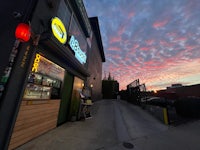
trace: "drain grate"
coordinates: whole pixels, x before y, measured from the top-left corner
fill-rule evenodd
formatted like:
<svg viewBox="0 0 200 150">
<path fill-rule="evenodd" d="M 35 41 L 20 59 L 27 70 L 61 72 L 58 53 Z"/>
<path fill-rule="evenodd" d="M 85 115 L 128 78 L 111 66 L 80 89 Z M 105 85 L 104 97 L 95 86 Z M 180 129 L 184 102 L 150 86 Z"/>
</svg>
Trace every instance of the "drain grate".
<svg viewBox="0 0 200 150">
<path fill-rule="evenodd" d="M 123 142 L 123 146 L 128 149 L 133 149 L 134 147 L 134 145 L 130 143 L 126 142 Z"/>
</svg>

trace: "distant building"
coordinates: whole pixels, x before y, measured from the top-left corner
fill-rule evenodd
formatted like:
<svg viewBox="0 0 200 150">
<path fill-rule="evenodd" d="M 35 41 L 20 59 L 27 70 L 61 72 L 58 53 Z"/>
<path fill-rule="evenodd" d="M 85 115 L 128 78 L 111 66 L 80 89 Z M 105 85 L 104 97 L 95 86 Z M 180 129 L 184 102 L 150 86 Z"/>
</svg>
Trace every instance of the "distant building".
<svg viewBox="0 0 200 150">
<path fill-rule="evenodd" d="M 178 88 L 177 89 L 176 87 L 174 92 L 178 95 L 179 98 L 188 97 L 200 97 L 200 84 L 196 84 L 196 85 L 183 86 Z"/>
<path fill-rule="evenodd" d="M 107 79 L 104 78 L 103 82 L 102 80 L 102 89 L 103 99 L 116 99 L 118 94 L 119 94 L 119 85 L 118 81 L 114 80 L 114 78 L 111 78 L 110 72 L 109 75 Z"/>
<path fill-rule="evenodd" d="M 156 95 L 162 97 L 164 97 L 170 99 L 176 99 L 186 97 L 200 97 L 200 84 L 192 85 L 188 86 L 184 86 L 181 84 L 174 84 L 170 87 L 166 87 L 168 88 L 165 90 L 159 90 Z"/>
<path fill-rule="evenodd" d="M 169 87 L 167 87 L 167 89 L 176 88 L 182 87 L 184 85 L 180 84 L 173 84 Z"/>
<path fill-rule="evenodd" d="M 119 92 L 120 98 L 122 100 L 127 100 L 127 90 L 122 90 Z"/>
</svg>

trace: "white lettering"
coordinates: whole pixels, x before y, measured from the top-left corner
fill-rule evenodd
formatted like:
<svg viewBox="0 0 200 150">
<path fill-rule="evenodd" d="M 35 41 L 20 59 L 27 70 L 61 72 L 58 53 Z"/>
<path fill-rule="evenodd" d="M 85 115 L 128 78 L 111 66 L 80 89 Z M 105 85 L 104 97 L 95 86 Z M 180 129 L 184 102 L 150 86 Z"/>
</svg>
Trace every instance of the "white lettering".
<svg viewBox="0 0 200 150">
<path fill-rule="evenodd" d="M 53 28 L 54 30 L 60 38 L 63 38 L 64 37 L 64 33 L 62 31 L 57 25 L 58 24 L 53 24 Z"/>
<path fill-rule="evenodd" d="M 75 56 L 79 61 L 80 62 L 83 64 L 86 63 L 86 58 L 87 58 L 86 54 L 82 51 L 79 45 L 79 43 L 75 38 L 74 36 L 71 36 L 69 43 L 70 46 L 75 53 Z"/>
</svg>

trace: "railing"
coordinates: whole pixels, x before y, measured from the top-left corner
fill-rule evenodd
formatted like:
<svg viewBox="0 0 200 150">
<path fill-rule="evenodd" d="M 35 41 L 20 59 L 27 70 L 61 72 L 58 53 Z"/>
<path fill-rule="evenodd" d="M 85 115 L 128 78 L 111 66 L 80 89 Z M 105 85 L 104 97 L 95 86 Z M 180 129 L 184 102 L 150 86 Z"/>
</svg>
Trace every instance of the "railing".
<svg viewBox="0 0 200 150">
<path fill-rule="evenodd" d="M 200 118 L 200 98 L 193 98 L 189 97 L 177 100 L 172 100 L 163 98 L 155 97 L 151 97 L 153 98 L 149 98 L 144 101 L 141 102 L 142 109 L 143 108 L 147 110 L 157 118 L 167 125 L 170 125 L 168 124 L 175 126 L 192 120 Z"/>
</svg>

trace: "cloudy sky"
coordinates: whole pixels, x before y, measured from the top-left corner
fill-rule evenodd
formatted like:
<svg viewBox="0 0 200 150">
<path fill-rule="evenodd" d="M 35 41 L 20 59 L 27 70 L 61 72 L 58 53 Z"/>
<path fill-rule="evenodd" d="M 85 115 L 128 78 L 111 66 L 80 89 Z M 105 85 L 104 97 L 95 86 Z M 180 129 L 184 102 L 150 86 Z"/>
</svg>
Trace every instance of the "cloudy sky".
<svg viewBox="0 0 200 150">
<path fill-rule="evenodd" d="M 89 17 L 98 16 L 106 60 L 103 66 L 103 69 L 106 74 L 110 73 L 120 84 L 120 89 L 126 89 L 126 85 L 139 78 L 141 84 L 145 83 L 147 90 L 154 90 L 163 89 L 175 83 L 180 83 L 184 85 L 199 84 L 200 82 L 200 0 L 83 0 Z"/>
</svg>

